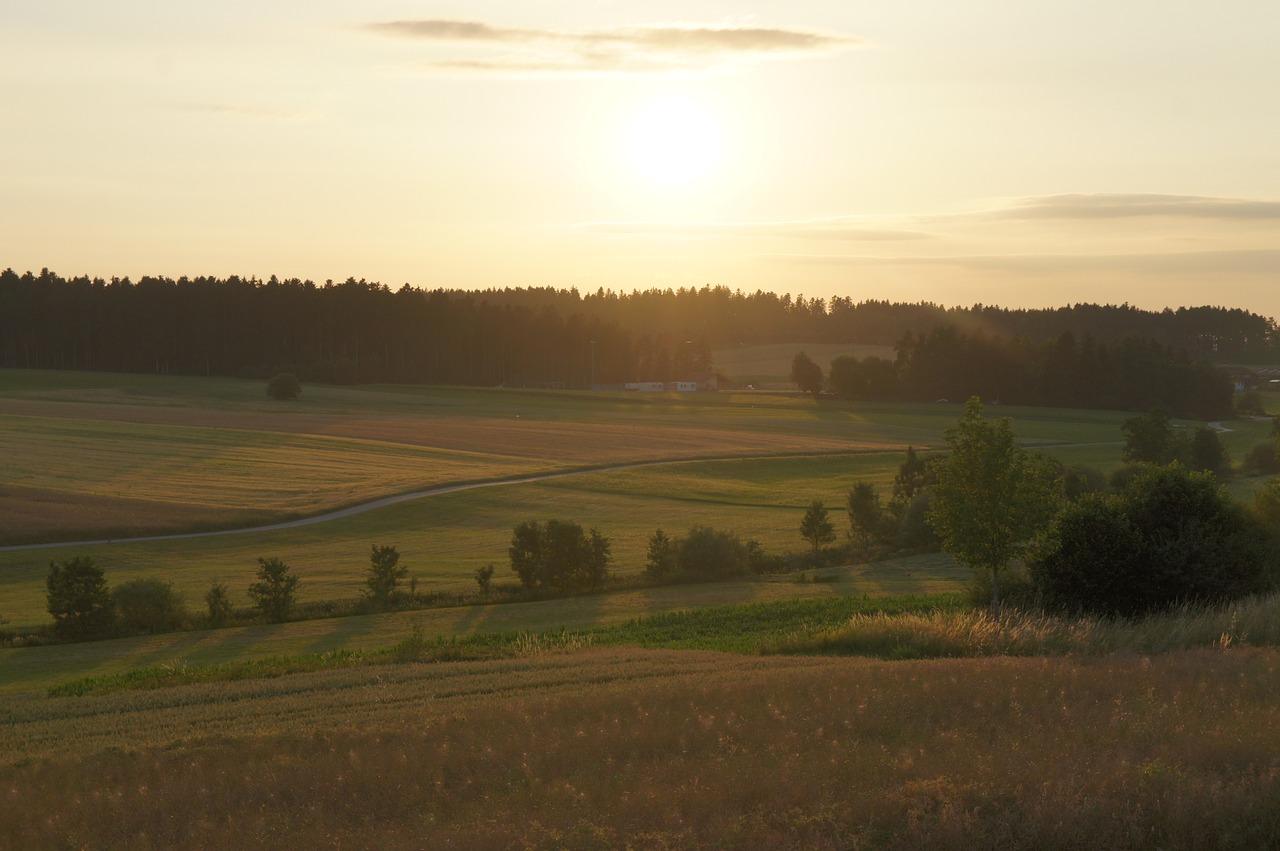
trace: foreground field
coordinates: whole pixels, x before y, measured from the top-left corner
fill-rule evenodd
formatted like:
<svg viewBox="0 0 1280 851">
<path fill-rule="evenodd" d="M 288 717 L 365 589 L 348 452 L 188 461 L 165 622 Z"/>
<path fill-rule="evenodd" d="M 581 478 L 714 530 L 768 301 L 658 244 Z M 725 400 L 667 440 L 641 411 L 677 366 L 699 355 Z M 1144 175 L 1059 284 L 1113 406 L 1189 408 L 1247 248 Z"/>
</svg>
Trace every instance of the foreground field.
<svg viewBox="0 0 1280 851">
<path fill-rule="evenodd" d="M 893 663 L 843 659 L 752 658 L 700 652 L 611 649 L 485 663 L 391 666 L 99 697 L 10 703 L 5 709 L 0 846 L 30 848 L 240 847 L 527 848 L 1262 848 L 1280 844 L 1280 655 L 1270 650 L 1186 652 L 1151 658 L 950 660 Z"/>
</svg>

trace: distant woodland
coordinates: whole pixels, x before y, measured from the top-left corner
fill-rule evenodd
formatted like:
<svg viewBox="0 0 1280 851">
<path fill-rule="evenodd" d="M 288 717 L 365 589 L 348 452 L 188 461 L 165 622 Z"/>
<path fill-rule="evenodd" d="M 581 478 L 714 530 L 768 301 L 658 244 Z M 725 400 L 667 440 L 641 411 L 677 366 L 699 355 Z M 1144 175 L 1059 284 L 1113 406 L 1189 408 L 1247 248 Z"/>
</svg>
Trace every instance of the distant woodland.
<svg viewBox="0 0 1280 851">
<path fill-rule="evenodd" d="M 898 350 L 891 387 L 883 364 L 871 364 L 882 384 L 860 390 L 859 363 L 845 364 L 841 396 L 922 399 L 980 394 L 1001 401 L 1141 409 L 1155 402 L 1178 412 L 1207 414 L 1222 405 L 1226 382 L 1205 363 L 1280 363 L 1280 336 L 1274 319 L 1237 309 L 1201 307 L 1153 312 L 1127 306 L 1083 304 L 1051 309 L 1015 310 L 979 305 L 968 308 L 740 292 L 722 286 L 627 293 L 530 288 L 477 291 L 421 290 L 350 279 L 340 283 L 248 278 L 65 278 L 51 272 L 19 274 L 8 268 L 0 274 L 0 367 L 263 377 L 288 369 L 305 381 L 580 387 L 637 380 L 670 381 L 713 370 L 712 349 L 775 343 L 887 344 Z"/>
</svg>

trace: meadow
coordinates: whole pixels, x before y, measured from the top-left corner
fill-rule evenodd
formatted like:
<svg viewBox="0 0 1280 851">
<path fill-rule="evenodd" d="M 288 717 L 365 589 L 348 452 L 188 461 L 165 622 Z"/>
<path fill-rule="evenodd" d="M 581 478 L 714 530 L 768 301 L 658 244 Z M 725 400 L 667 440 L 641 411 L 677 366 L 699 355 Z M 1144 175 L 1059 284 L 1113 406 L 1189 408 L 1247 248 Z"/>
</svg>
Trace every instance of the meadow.
<svg viewBox="0 0 1280 851">
<path fill-rule="evenodd" d="M 0 848 L 335 847 L 544 848 L 1252 848 L 1280 845 L 1280 656 L 1276 599 L 1125 624 L 1013 614 L 998 628 L 959 600 L 968 573 L 942 554 L 718 583 L 630 588 L 553 600 L 475 605 L 0 650 Z M 50 560 L 90 554 L 113 580 L 161 575 L 196 604 L 211 581 L 227 582 L 240 606 L 258 555 L 280 555 L 302 576 L 301 601 L 350 600 L 359 594 L 370 543 L 397 545 L 421 591 L 475 595 L 474 568 L 493 562 L 503 579 L 511 527 L 524 519 L 569 518 L 611 536 L 617 575 L 638 575 L 652 530 L 681 534 L 696 523 L 732 529 L 776 552 L 803 549 L 798 522 L 810 499 L 824 499 L 838 522 L 850 484 L 870 480 L 886 492 L 906 445 L 939 447 L 959 405 L 846 405 L 769 392 L 655 396 L 399 387 L 307 388 L 298 404 L 270 403 L 258 382 L 0 372 L 0 437 L 21 449 L 0 473 L 0 518 L 8 544 L 267 523 L 430 486 L 566 470 L 572 477 L 441 494 L 318 525 L 217 537 L 0 551 L 0 613 L 19 628 L 45 623 L 43 579 Z M 1065 461 L 1115 468 L 1124 413 L 1005 408 L 1020 439 Z M 1222 437 L 1236 457 L 1263 437 L 1267 423 L 1232 421 Z"/>
<path fill-rule="evenodd" d="M 319 525 L 233 536 L 36 549 L 0 548 L 0 612 L 17 630 L 45 623 L 43 578 L 51 561 L 90 554 L 113 581 L 160 574 L 196 604 L 213 581 L 226 582 L 241 606 L 259 556 L 280 556 L 302 577 L 300 600 L 349 600 L 359 593 L 371 543 L 396 546 L 423 593 L 473 591 L 475 570 L 491 562 L 504 572 L 511 528 L 524 520 L 557 517 L 597 528 L 612 540 L 615 573 L 634 576 L 643 568 L 646 539 L 657 527 L 679 535 L 697 523 L 732 530 L 772 551 L 800 550 L 799 521 L 810 500 L 822 499 L 838 518 L 851 483 L 868 479 L 886 490 L 906 446 L 938 447 L 957 414 L 958 405 L 821 404 L 796 394 L 756 393 L 674 394 L 575 393 L 406 387 L 307 387 L 297 403 L 272 402 L 254 381 L 0 371 L 0 437 L 21 449 L 0 473 L 0 526 L 5 544 L 186 531 L 275 521 L 421 488 L 540 472 L 581 471 L 574 477 L 441 495 Z M 1062 459 L 1113 467 L 1118 459 L 1120 413 L 1003 408 L 1026 443 L 1046 447 Z M 611 464 L 653 464 L 610 472 Z"/>
<path fill-rule="evenodd" d="M 1261 848 L 1280 842 L 1280 659 L 1274 650 L 1190 651 L 1154 657 L 1014 658 L 896 662 L 838 658 L 751 657 L 708 652 L 620 648 L 571 651 L 480 663 L 407 664 L 315 672 L 270 679 L 10 704 L 1 736 L 25 741 L 32 756 L 0 767 L 0 846 L 31 848 L 215 848 L 230 847 L 535 848 Z"/>
</svg>

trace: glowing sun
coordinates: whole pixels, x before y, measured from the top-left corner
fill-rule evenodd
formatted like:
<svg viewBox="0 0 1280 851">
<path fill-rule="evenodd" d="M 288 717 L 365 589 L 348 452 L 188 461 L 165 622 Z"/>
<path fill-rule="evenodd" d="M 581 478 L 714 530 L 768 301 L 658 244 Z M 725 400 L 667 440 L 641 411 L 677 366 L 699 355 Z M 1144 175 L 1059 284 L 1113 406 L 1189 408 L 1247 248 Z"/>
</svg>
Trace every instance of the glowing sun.
<svg viewBox="0 0 1280 851">
<path fill-rule="evenodd" d="M 630 162 L 639 174 L 648 181 L 673 186 L 682 186 L 693 182 L 713 171 L 718 163 L 721 146 L 720 128 L 715 116 L 703 106 L 686 98 L 672 97 L 651 103 L 635 115 L 628 130 L 627 143 Z"/>
</svg>

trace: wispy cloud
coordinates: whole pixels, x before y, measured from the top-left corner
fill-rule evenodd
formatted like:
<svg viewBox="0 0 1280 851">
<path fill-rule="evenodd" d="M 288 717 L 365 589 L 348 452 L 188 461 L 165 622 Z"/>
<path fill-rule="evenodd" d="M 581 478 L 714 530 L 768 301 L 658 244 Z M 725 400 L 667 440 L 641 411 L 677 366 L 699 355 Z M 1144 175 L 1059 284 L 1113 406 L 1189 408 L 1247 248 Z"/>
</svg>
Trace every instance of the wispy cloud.
<svg viewBox="0 0 1280 851">
<path fill-rule="evenodd" d="M 865 219 L 819 218 L 806 220 L 769 222 L 590 222 L 575 226 L 581 231 L 612 237 L 629 238 L 673 238 L 698 239 L 724 237 L 867 241 L 917 240 L 931 238 L 930 234 L 918 231 L 869 226 Z"/>
<path fill-rule="evenodd" d="M 1117 194 L 1067 194 L 1018 198 L 985 214 L 991 217 L 1002 219 L 1072 219 L 1082 220 L 1149 217 L 1166 217 L 1208 219 L 1253 220 L 1280 219 L 1280 201 L 1202 196 L 1158 194 Z"/>
<path fill-rule="evenodd" d="M 192 112 L 243 118 L 270 120 L 296 120 L 310 117 L 310 113 L 299 111 L 221 103 L 190 102 L 177 104 L 175 108 L 181 111 Z"/>
<path fill-rule="evenodd" d="M 363 29 L 376 34 L 448 45 L 500 49 L 506 52 L 476 57 L 431 59 L 424 64 L 433 69 L 479 72 L 580 74 L 585 73 L 650 73 L 715 70 L 775 59 L 817 54 L 856 46 L 862 42 L 851 36 L 798 29 L 685 25 L 642 26 L 591 30 L 556 30 L 501 27 L 478 21 L 438 20 L 405 20 L 366 24 Z"/>
<path fill-rule="evenodd" d="M 1280 249 L 1241 249 L 1182 252 L 1114 254 L 1039 254 L 920 256 L 887 256 L 824 254 L 758 254 L 754 259 L 775 263 L 858 266 L 932 266 L 961 268 L 973 270 L 1036 273 L 1096 271 L 1107 272 L 1144 272 L 1164 274 L 1215 274 L 1280 275 Z"/>
</svg>

